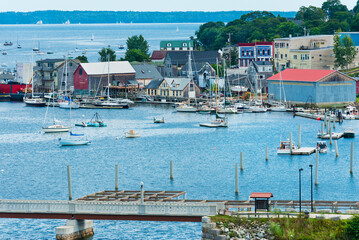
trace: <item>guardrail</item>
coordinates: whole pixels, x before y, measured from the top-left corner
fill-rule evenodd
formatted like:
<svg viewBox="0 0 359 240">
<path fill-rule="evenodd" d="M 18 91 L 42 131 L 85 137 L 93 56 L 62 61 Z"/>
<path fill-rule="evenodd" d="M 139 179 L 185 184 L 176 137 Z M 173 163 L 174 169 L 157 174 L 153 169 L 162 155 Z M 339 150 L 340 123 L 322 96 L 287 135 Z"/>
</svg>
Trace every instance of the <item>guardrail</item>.
<svg viewBox="0 0 359 240">
<path fill-rule="evenodd" d="M 30 213 L 63 214 L 85 214 L 108 215 L 150 215 L 173 216 L 200 216 L 215 215 L 220 209 L 224 209 L 224 203 L 186 203 L 180 202 L 146 203 L 141 204 L 138 202 L 106 202 L 70 201 L 24 200 L 0 200 L 0 213 Z"/>
</svg>

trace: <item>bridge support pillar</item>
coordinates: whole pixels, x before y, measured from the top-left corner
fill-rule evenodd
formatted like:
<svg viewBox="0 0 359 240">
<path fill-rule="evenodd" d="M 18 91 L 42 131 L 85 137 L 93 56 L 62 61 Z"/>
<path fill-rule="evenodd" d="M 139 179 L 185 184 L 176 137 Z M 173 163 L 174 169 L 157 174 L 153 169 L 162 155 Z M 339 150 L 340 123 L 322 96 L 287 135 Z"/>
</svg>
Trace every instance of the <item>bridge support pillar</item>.
<svg viewBox="0 0 359 240">
<path fill-rule="evenodd" d="M 55 228 L 56 238 L 58 240 L 72 240 L 85 238 L 90 237 L 94 235 L 93 225 L 93 221 L 91 220 L 67 220 L 66 225 L 64 226 L 57 227 Z"/>
</svg>

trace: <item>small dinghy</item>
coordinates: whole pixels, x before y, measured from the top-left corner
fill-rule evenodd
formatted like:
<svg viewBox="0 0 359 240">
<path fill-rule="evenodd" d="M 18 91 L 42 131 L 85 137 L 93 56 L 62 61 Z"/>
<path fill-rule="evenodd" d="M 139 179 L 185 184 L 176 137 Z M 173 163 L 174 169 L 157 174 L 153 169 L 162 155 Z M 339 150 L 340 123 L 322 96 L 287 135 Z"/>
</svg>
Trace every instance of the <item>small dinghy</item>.
<svg viewBox="0 0 359 240">
<path fill-rule="evenodd" d="M 126 138 L 135 138 L 140 137 L 139 133 L 133 131 L 133 130 L 129 130 L 131 131 L 125 133 Z"/>
<path fill-rule="evenodd" d="M 165 123 L 164 118 L 164 117 L 160 118 L 154 118 L 154 123 Z"/>
<path fill-rule="evenodd" d="M 83 135 L 85 134 L 75 134 L 71 132 L 70 133 L 70 137 L 65 139 L 59 138 L 59 142 L 61 146 L 76 146 L 83 145 L 87 145 L 91 142 Z"/>
</svg>

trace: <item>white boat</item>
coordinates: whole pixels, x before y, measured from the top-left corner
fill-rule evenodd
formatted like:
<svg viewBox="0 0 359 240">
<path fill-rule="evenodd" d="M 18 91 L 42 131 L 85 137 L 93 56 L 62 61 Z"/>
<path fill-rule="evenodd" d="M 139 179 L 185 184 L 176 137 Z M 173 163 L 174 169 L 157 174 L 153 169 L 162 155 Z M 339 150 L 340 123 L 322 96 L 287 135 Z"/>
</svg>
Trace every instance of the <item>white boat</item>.
<svg viewBox="0 0 359 240">
<path fill-rule="evenodd" d="M 176 108 L 176 111 L 179 112 L 197 112 L 197 108 L 196 108 L 192 106 L 190 106 L 186 104 L 182 104 Z"/>
<path fill-rule="evenodd" d="M 220 108 L 218 109 L 218 113 L 223 114 L 237 114 L 238 112 L 236 108 L 232 107 L 227 107 L 225 108 Z"/>
<path fill-rule="evenodd" d="M 65 132 L 69 132 L 71 128 L 72 127 L 61 125 L 50 125 L 52 126 L 42 127 L 42 128 L 45 134 L 46 133 L 52 133 Z"/>
<path fill-rule="evenodd" d="M 126 138 L 135 138 L 140 137 L 140 134 L 136 132 L 132 131 L 134 130 L 129 130 L 131 131 L 125 133 Z"/>
<path fill-rule="evenodd" d="M 7 51 L 3 50 L 2 53 L 2 55 L 7 55 Z"/>
<path fill-rule="evenodd" d="M 243 103 L 235 103 L 234 107 L 238 110 L 242 110 L 249 109 L 249 106 Z"/>
<path fill-rule="evenodd" d="M 249 111 L 253 113 L 263 113 L 267 111 L 267 108 L 261 105 L 259 106 L 253 106 L 249 107 Z"/>
<path fill-rule="evenodd" d="M 224 119 L 216 119 L 212 121 L 209 123 L 200 123 L 199 125 L 203 127 L 213 128 L 224 127 L 228 127 L 228 123 L 227 118 L 222 118 Z"/>
<path fill-rule="evenodd" d="M 272 107 L 269 109 L 274 112 L 286 112 L 287 110 L 287 108 L 283 105 L 280 105 Z"/>
<path fill-rule="evenodd" d="M 91 39 L 91 41 L 94 41 L 94 34 L 92 34 Z"/>
<path fill-rule="evenodd" d="M 63 24 L 70 24 L 70 21 L 68 20 Z"/>
<path fill-rule="evenodd" d="M 43 55 L 46 54 L 42 51 L 36 51 L 36 54 L 39 55 Z"/>
<path fill-rule="evenodd" d="M 290 155 L 291 153 L 290 145 L 290 141 L 286 140 L 288 141 L 281 141 L 280 147 L 277 150 L 277 154 L 280 155 Z M 296 147 L 293 141 L 292 143 L 292 150 L 296 149 Z"/>
<path fill-rule="evenodd" d="M 160 118 L 154 118 L 154 123 L 165 123 L 164 118 L 164 117 Z"/>
<path fill-rule="evenodd" d="M 319 153 L 327 153 L 327 145 L 326 141 L 318 141 L 317 144 L 317 148 L 316 148 Z"/>
<path fill-rule="evenodd" d="M 70 133 L 70 137 L 63 139 L 64 138 L 59 138 L 59 142 L 61 146 L 71 146 L 88 145 L 90 143 L 92 143 L 83 135 L 85 134 L 73 134 L 71 131 Z"/>
</svg>

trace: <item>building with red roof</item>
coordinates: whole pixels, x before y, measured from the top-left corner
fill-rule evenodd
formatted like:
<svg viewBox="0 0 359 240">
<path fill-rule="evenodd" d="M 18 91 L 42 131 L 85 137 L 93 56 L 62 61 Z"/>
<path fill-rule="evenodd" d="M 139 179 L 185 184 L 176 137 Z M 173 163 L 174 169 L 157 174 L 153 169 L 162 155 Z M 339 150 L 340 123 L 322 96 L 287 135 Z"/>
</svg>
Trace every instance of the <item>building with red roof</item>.
<svg viewBox="0 0 359 240">
<path fill-rule="evenodd" d="M 356 98 L 356 83 L 354 79 L 338 71 L 332 70 L 295 69 L 285 69 L 285 70 L 267 79 L 268 83 L 268 93 L 276 100 L 281 101 L 285 100 L 293 104 L 302 104 L 304 103 L 325 105 L 326 104 L 337 104 L 355 102 Z"/>
<path fill-rule="evenodd" d="M 162 50 L 158 51 L 160 50 L 154 50 L 152 53 L 151 57 L 151 61 L 154 62 L 163 62 L 167 54 L 167 51 Z"/>
</svg>

